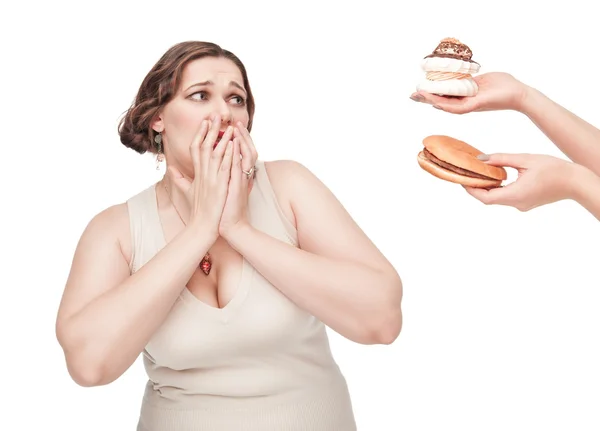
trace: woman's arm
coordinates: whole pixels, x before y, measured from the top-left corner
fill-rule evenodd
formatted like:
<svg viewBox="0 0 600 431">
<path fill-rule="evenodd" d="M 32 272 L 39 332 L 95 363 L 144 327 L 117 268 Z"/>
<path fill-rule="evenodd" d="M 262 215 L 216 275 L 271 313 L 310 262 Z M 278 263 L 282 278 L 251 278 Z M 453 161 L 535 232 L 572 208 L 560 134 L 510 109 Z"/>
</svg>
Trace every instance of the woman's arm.
<svg viewBox="0 0 600 431">
<path fill-rule="evenodd" d="M 94 386 L 107 384 L 115 380 L 129 368 L 143 350 L 151 336 L 164 320 L 178 296 L 212 243 L 212 239 L 202 227 L 193 222 L 132 276 L 119 239 L 129 237 L 127 205 L 123 204 L 108 209 L 95 216 L 85 230 L 78 244 L 59 310 L 56 325 L 57 338 L 64 351 L 68 369 L 74 381 L 83 386 Z"/>
<path fill-rule="evenodd" d="M 572 178 L 573 199 L 600 221 L 600 177 L 590 170 L 582 166 L 573 166 L 576 171 Z"/>
<path fill-rule="evenodd" d="M 574 162 L 592 170 L 596 175 L 600 175 L 600 130 L 577 116 L 565 108 L 550 99 L 539 91 L 531 87 L 525 88 L 518 110 L 529 118 L 562 152 Z"/>
<path fill-rule="evenodd" d="M 389 344 L 397 338 L 402 326 L 401 302 L 402 296 L 402 284 L 399 276 L 393 267 L 356 224 L 337 199 L 310 171 L 298 163 L 287 161 L 265 163 L 265 168 L 280 201 L 290 201 L 298 233 L 299 248 L 278 240 L 245 224 L 230 232 L 225 239 L 257 269 L 260 273 L 293 302 L 348 339 L 365 344 Z"/>
<path fill-rule="evenodd" d="M 514 207 L 522 211 L 528 211 L 534 208 L 566 199 L 575 200 L 592 214 L 600 221 L 600 177 L 587 168 L 576 163 L 551 156 L 539 154 L 515 154 L 498 153 L 485 156 L 486 163 L 495 166 L 515 168 L 519 174 L 517 180 L 505 186 L 488 190 L 480 188 L 465 187 L 468 193 L 485 204 L 506 205 Z"/>
</svg>

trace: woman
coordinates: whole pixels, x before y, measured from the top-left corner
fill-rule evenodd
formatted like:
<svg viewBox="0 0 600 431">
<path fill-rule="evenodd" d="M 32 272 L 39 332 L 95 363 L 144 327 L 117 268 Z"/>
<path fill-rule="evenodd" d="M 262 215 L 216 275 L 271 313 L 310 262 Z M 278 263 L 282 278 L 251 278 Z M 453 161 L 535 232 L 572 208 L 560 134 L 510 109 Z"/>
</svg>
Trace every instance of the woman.
<svg viewBox="0 0 600 431">
<path fill-rule="evenodd" d="M 486 204 L 499 204 L 513 206 L 523 211 L 564 199 L 574 199 L 600 220 L 600 130 L 576 116 L 544 95 L 539 91 L 523 83 L 506 73 L 493 72 L 474 77 L 479 86 L 479 92 L 475 97 L 449 98 L 421 92 L 413 93 L 410 99 L 431 104 L 436 108 L 450 113 L 461 114 L 480 111 L 513 110 L 523 113 L 574 163 L 546 155 L 514 154 L 497 154 L 484 157 L 488 163 L 500 166 L 513 167 L 519 171 L 519 179 L 508 186 L 488 191 L 466 188 L 470 194 Z"/>
<path fill-rule="evenodd" d="M 106 385 L 120 377 L 142 352 L 148 379 L 137 430 L 159 431 L 168 430 L 352 430 L 356 428 L 347 384 L 330 353 L 325 324 L 350 340 L 366 344 L 390 344 L 401 331 L 401 280 L 391 264 L 366 237 L 335 197 L 308 169 L 293 161 L 259 162 L 250 133 L 255 106 L 245 67 L 236 56 L 212 43 L 186 42 L 170 48 L 144 78 L 135 101 L 120 124 L 121 143 L 140 153 L 151 151 L 168 164 L 164 178 L 126 201 L 98 213 L 87 226 L 78 244 L 57 318 L 57 336 L 65 354 L 68 369 L 74 381 L 83 386 Z"/>
</svg>

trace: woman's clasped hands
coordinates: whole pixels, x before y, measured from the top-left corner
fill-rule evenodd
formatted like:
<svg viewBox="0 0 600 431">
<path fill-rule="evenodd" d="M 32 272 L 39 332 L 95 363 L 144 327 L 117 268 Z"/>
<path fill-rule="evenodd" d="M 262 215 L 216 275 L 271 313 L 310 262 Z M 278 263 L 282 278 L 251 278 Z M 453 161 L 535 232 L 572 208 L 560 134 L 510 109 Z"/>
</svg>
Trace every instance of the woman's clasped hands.
<svg viewBox="0 0 600 431">
<path fill-rule="evenodd" d="M 176 188 L 174 192 L 186 198 L 183 203 L 174 205 L 188 207 L 189 217 L 187 223 L 197 223 L 216 236 L 226 237 L 236 228 L 248 224 L 247 214 L 248 198 L 253 185 L 255 174 L 255 165 L 258 155 L 249 131 L 240 123 L 232 124 L 222 131 L 220 118 L 218 115 L 202 122 L 197 134 L 190 145 L 190 155 L 193 167 L 193 179 L 186 176 L 174 165 L 168 166 L 167 171 L 170 181 Z"/>
</svg>

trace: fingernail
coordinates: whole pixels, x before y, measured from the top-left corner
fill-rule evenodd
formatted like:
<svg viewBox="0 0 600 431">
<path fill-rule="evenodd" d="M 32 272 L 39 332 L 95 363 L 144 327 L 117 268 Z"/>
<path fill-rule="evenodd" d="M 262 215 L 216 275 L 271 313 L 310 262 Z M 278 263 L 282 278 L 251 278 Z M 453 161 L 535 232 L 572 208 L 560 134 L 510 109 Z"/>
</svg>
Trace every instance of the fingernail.
<svg viewBox="0 0 600 431">
<path fill-rule="evenodd" d="M 433 108 L 440 110 L 441 110 L 443 109 L 439 106 L 437 105 L 433 105 L 432 104 Z"/>
<path fill-rule="evenodd" d="M 481 154 L 477 156 L 477 160 L 478 159 L 482 161 L 488 161 L 490 158 L 490 156 L 486 154 Z"/>
<path fill-rule="evenodd" d="M 415 94 L 410 96 L 410 99 L 414 101 L 419 102 L 423 101 L 424 97 L 419 94 Z"/>
</svg>

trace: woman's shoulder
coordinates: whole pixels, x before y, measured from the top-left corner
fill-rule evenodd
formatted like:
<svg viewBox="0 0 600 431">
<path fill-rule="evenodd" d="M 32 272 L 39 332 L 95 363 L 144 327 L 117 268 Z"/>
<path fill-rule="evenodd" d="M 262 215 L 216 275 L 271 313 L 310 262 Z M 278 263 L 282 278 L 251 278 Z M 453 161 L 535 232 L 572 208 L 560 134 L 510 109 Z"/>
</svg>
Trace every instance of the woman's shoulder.
<svg viewBox="0 0 600 431">
<path fill-rule="evenodd" d="M 152 184 L 151 186 L 147 187 L 131 196 L 125 200 L 117 203 L 112 204 L 99 211 L 92 219 L 91 223 L 95 223 L 99 225 L 108 232 L 112 232 L 122 238 L 129 239 L 129 232 L 131 211 L 143 210 L 149 205 L 150 201 L 154 202 L 155 196 L 155 189 L 156 185 Z"/>
<path fill-rule="evenodd" d="M 129 210 L 127 202 L 121 202 L 110 205 L 101 210 L 91 218 L 81 237 L 86 237 L 91 243 L 96 242 L 113 242 L 117 244 L 126 259 L 129 260 L 131 253 Z"/>
<path fill-rule="evenodd" d="M 325 193 L 330 194 L 328 189 L 322 181 L 306 166 L 302 163 L 295 160 L 284 159 L 263 162 L 264 169 L 268 180 L 275 196 L 278 202 L 290 220 L 295 220 L 294 209 L 312 206 L 317 201 L 321 200 Z"/>
<path fill-rule="evenodd" d="M 101 210 L 91 218 L 90 223 L 96 225 L 96 228 L 108 232 L 117 233 L 129 225 L 129 211 L 128 204 L 126 201 L 113 204 Z"/>
<path fill-rule="evenodd" d="M 295 192 L 299 180 L 310 172 L 306 167 L 299 162 L 294 160 L 282 159 L 283 160 L 262 161 L 262 166 L 265 172 L 265 177 L 273 191 L 279 200 L 283 202 L 289 202 Z"/>
<path fill-rule="evenodd" d="M 301 164 L 295 160 L 281 160 L 261 161 L 258 167 L 264 170 L 259 180 L 263 185 L 260 187 L 265 187 L 270 190 L 278 206 L 287 220 L 292 226 L 296 226 L 295 214 L 293 209 L 295 200 L 295 195 L 297 195 L 297 187 L 296 185 L 298 177 L 302 175 L 302 171 L 307 169 Z"/>
<path fill-rule="evenodd" d="M 82 236 L 90 239 L 92 243 L 96 242 L 105 241 L 113 242 L 118 245 L 124 258 L 129 262 L 131 260 L 132 252 L 131 227 L 131 217 L 132 205 L 142 205 L 147 198 L 146 194 L 152 191 L 153 186 L 145 189 L 123 201 L 112 204 L 102 209 L 94 215 L 88 223 Z"/>
<path fill-rule="evenodd" d="M 307 176 L 312 176 L 312 172 L 304 165 L 299 161 L 288 159 L 279 159 L 281 160 L 264 161 L 262 162 L 270 182 L 275 186 L 290 186 L 294 184 L 294 182 Z"/>
<path fill-rule="evenodd" d="M 266 161 L 263 164 L 269 180 L 274 191 L 283 198 L 288 198 L 290 199 L 299 194 L 309 193 L 325 186 L 323 183 L 313 171 L 301 162 L 295 160 L 285 159 L 280 160 Z"/>
</svg>

